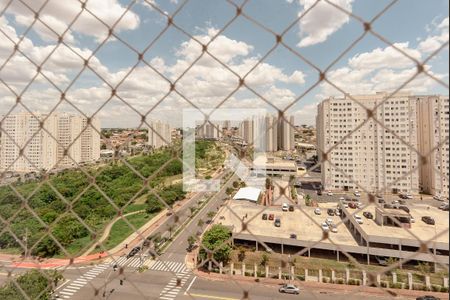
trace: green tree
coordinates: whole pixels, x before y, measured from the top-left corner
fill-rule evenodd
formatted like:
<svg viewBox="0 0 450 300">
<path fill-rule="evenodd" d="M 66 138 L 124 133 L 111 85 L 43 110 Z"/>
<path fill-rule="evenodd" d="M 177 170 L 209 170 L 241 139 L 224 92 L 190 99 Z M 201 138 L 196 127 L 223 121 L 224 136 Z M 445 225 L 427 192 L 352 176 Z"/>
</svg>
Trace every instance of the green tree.
<svg viewBox="0 0 450 300">
<path fill-rule="evenodd" d="M 234 181 L 233 184 L 233 188 L 237 189 L 240 185 L 238 181 Z"/>
<path fill-rule="evenodd" d="M 244 248 L 240 248 L 242 249 L 239 249 L 238 258 L 239 262 L 243 262 L 245 260 L 246 254 L 246 250 Z"/>
<path fill-rule="evenodd" d="M 306 206 L 310 206 L 311 204 L 311 198 L 309 194 L 307 194 L 304 199 L 305 199 L 305 204 Z"/>
<path fill-rule="evenodd" d="M 16 300 L 31 299 L 46 300 L 50 299 L 51 287 L 55 287 L 62 278 L 61 274 L 55 271 L 51 272 L 34 270 L 31 270 L 16 278 L 16 282 L 20 289 L 16 285 L 11 282 L 5 284 L 4 286 L 0 287 L 0 299 Z M 26 298 L 24 294 L 27 296 Z"/>
<path fill-rule="evenodd" d="M 212 219 L 216 214 L 217 213 L 213 211 L 209 211 L 207 214 L 208 219 Z"/>
<path fill-rule="evenodd" d="M 265 253 L 263 253 L 261 259 L 260 265 L 262 266 L 266 266 L 269 260 L 269 256 Z"/>
<path fill-rule="evenodd" d="M 206 231 L 203 237 L 202 244 L 203 247 L 200 251 L 200 257 L 203 259 L 207 259 L 207 253 L 205 249 L 207 249 L 213 252 L 213 257 L 217 262 L 221 262 L 226 263 L 230 260 L 231 248 L 228 241 L 231 235 L 230 229 L 225 226 L 217 224 L 212 226 L 210 230 Z"/>
</svg>

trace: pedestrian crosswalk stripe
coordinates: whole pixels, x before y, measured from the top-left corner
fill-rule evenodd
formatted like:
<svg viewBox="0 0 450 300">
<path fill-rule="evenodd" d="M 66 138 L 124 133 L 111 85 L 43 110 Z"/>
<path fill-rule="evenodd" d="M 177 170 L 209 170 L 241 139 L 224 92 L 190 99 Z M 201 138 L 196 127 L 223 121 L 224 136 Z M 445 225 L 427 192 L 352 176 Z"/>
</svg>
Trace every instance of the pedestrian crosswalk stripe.
<svg viewBox="0 0 450 300">
<path fill-rule="evenodd" d="M 185 274 L 189 272 L 186 268 L 185 264 L 180 262 L 162 261 L 156 261 L 156 262 L 152 264 L 149 268 L 150 270 L 171 272 L 179 274 L 180 273 Z"/>
</svg>

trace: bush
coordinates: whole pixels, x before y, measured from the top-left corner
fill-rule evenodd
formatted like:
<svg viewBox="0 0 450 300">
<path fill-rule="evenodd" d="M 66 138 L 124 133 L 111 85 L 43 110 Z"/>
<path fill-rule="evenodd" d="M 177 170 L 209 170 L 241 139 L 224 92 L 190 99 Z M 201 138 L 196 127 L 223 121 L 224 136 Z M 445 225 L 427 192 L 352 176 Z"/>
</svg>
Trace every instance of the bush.
<svg viewBox="0 0 450 300">
<path fill-rule="evenodd" d="M 432 291 L 435 292 L 441 292 L 441 286 L 439 285 L 432 285 L 431 288 Z"/>
<path fill-rule="evenodd" d="M 396 289 L 403 289 L 403 285 L 404 287 L 403 283 L 401 283 L 397 282 L 397 283 L 394 284 L 393 282 L 390 286 L 390 287 Z"/>
<path fill-rule="evenodd" d="M 340 284 L 344 284 L 345 283 L 344 279 L 340 278 L 339 278 L 335 280 L 335 283 Z"/>
<path fill-rule="evenodd" d="M 327 277 L 322 277 L 322 282 L 325 283 L 330 283 L 331 281 L 331 279 Z"/>
<path fill-rule="evenodd" d="M 385 281 L 381 281 L 380 284 L 380 286 L 384 288 L 388 288 L 389 287 L 389 283 Z"/>
<path fill-rule="evenodd" d="M 414 290 L 418 290 L 422 291 L 426 290 L 426 289 L 425 285 L 416 283 L 413 283 L 412 289 Z"/>
<path fill-rule="evenodd" d="M 296 278 L 301 281 L 305 281 L 305 276 L 303 275 L 297 275 Z"/>
<path fill-rule="evenodd" d="M 360 281 L 359 279 L 355 279 L 351 278 L 350 280 L 349 278 L 348 284 L 351 285 L 360 285 Z"/>
<path fill-rule="evenodd" d="M 448 293 L 449 292 L 449 288 L 447 287 L 441 287 L 441 291 L 440 292 L 444 293 Z"/>
</svg>

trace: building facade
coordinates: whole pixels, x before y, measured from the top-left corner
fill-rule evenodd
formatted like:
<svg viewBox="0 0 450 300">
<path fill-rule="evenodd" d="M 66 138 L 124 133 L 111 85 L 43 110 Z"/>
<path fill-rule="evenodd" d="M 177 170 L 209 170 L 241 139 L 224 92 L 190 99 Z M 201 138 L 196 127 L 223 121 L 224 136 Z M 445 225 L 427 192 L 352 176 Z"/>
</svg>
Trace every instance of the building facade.
<svg viewBox="0 0 450 300">
<path fill-rule="evenodd" d="M 171 126 L 167 123 L 166 123 L 159 121 L 153 121 L 149 124 L 152 128 L 149 128 L 148 137 L 148 141 L 149 145 L 155 149 L 159 149 L 163 147 L 168 146 L 172 141 L 172 131 Z"/>
<path fill-rule="evenodd" d="M 295 149 L 295 143 L 294 139 L 295 135 L 295 130 L 293 127 L 294 121 L 294 117 L 287 117 L 288 122 L 284 119 L 269 115 L 256 117 L 249 120 L 244 120 L 241 124 L 239 130 L 239 135 L 247 145 L 254 145 L 256 150 L 263 152 L 290 151 Z"/>
<path fill-rule="evenodd" d="M 201 139 L 212 140 L 219 140 L 222 136 L 222 125 L 220 124 L 213 123 L 207 122 L 207 123 L 199 125 L 196 131 L 197 137 Z"/>
<path fill-rule="evenodd" d="M 420 185 L 424 192 L 430 194 L 437 196 L 445 197 L 449 197 L 449 181 L 448 183 L 449 174 L 449 97 L 439 96 L 421 96 L 415 98 L 418 104 L 419 118 L 418 130 L 419 144 L 419 150 L 422 155 L 428 155 L 427 163 L 422 165 L 420 169 Z"/>
<path fill-rule="evenodd" d="M 318 113 L 316 121 L 318 154 L 322 164 L 322 186 L 328 190 L 358 190 L 358 185 L 371 192 L 404 193 L 419 193 L 419 156 L 414 149 L 418 149 L 418 132 L 419 117 L 417 103 L 409 94 L 399 94 L 388 98 L 388 93 L 378 93 L 373 95 L 346 96 L 342 98 L 336 98 L 332 97 L 322 102 L 318 107 Z M 377 108 L 373 115 L 378 121 L 377 123 L 367 112 Z M 327 153 L 326 161 L 323 156 L 323 152 Z"/>
<path fill-rule="evenodd" d="M 87 123 L 87 119 L 81 116 L 57 113 L 50 115 L 39 114 L 19 113 L 20 114 L 9 115 L 4 118 L 2 125 L 3 130 L 0 141 L 1 145 L 0 160 L 0 170 L 6 170 L 14 172 L 38 172 L 42 170 L 49 170 L 55 168 L 63 168 L 73 166 L 86 162 L 92 162 L 98 160 L 100 156 L 100 133 L 95 134 L 92 129 L 83 131 L 84 127 Z M 100 131 L 100 124 L 98 120 L 93 118 L 91 123 Z M 43 128 L 41 131 L 41 124 L 43 124 Z"/>
</svg>

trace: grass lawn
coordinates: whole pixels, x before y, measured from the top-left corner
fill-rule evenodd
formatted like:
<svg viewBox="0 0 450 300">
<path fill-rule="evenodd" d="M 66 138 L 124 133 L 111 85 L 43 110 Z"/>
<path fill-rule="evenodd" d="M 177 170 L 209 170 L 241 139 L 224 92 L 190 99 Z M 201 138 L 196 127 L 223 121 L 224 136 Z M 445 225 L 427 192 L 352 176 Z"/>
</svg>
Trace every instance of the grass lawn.
<svg viewBox="0 0 450 300">
<path fill-rule="evenodd" d="M 116 222 L 113 226 L 111 230 L 110 235 L 104 243 L 104 247 L 109 250 L 115 247 L 135 231 L 122 219 Z M 139 213 L 139 214 L 132 215 L 125 218 L 137 229 L 138 229 L 153 218 L 156 214 Z"/>
<path fill-rule="evenodd" d="M 148 206 L 147 204 L 143 203 L 135 203 L 128 205 L 124 210 L 124 214 L 128 214 L 129 213 L 138 211 L 143 210 L 145 210 Z"/>
</svg>

